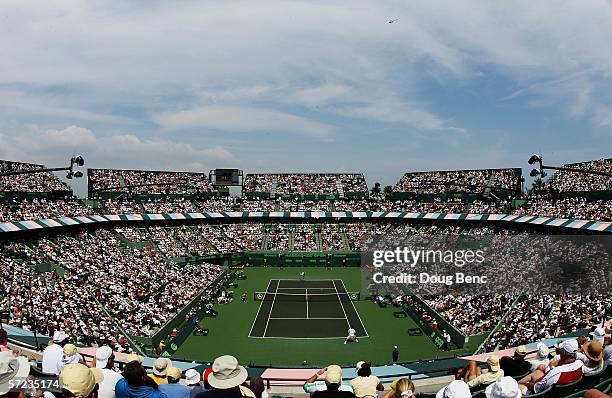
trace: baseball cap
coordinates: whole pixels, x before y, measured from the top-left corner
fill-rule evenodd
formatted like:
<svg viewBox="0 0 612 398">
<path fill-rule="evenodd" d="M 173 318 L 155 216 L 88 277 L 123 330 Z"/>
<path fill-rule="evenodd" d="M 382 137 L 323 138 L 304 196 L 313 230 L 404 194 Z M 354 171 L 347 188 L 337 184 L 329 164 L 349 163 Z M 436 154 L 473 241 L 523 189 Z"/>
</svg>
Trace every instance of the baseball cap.
<svg viewBox="0 0 612 398">
<path fill-rule="evenodd" d="M 341 384 L 342 380 L 342 370 L 340 366 L 336 365 L 329 365 L 326 372 L 325 379 L 326 383 L 331 384 Z"/>
<path fill-rule="evenodd" d="M 568 353 L 574 353 L 578 351 L 578 343 L 576 339 L 569 339 L 559 343 L 556 347 L 559 349 L 561 349 Z"/>
<path fill-rule="evenodd" d="M 102 369 L 106 367 L 108 363 L 108 361 L 111 357 L 113 355 L 113 351 L 111 347 L 107 346 L 102 346 L 98 348 L 97 349 L 95 353 L 96 363 L 96 368 Z"/>
<path fill-rule="evenodd" d="M 504 377 L 499 379 L 494 383 L 488 386 L 485 390 L 485 394 L 487 398 L 520 398 L 522 394 L 517 381 L 513 378 L 509 376 Z"/>
<path fill-rule="evenodd" d="M 364 361 L 360 361 L 358 362 L 357 362 L 356 366 L 356 370 L 357 370 L 361 369 L 362 365 L 366 362 Z"/>
<path fill-rule="evenodd" d="M 491 370 L 492 371 L 499 371 L 500 367 L 499 357 L 495 355 L 492 355 L 487 358 L 487 364 Z"/>
<path fill-rule="evenodd" d="M 435 398 L 471 398 L 472 396 L 469 388 L 467 384 L 462 380 L 454 380 L 447 386 L 438 391 Z"/>
<path fill-rule="evenodd" d="M 593 340 L 598 341 L 601 343 L 603 343 L 605 338 L 605 329 L 602 327 L 597 327 L 594 331 L 589 333 L 592 337 Z"/>
<path fill-rule="evenodd" d="M 167 370 L 167 372 L 166 373 L 168 378 L 171 378 L 175 380 L 180 380 L 181 376 L 181 369 L 178 368 L 173 366 L 170 366 Z"/>
<path fill-rule="evenodd" d="M 197 370 L 193 369 L 187 369 L 185 373 L 185 379 L 188 385 L 192 385 L 197 384 L 200 382 L 200 374 Z"/>
<path fill-rule="evenodd" d="M 72 356 L 78 353 L 78 351 L 77 347 L 73 344 L 66 344 L 63 349 L 64 354 L 68 356 Z"/>
<path fill-rule="evenodd" d="M 96 368 L 89 368 L 85 365 L 78 363 L 76 364 L 68 364 L 60 373 L 59 378 L 61 387 L 69 391 L 76 397 L 84 398 L 90 395 L 94 389 L 96 385 L 100 383 L 104 378 L 102 372 Z"/>
<path fill-rule="evenodd" d="M 144 357 L 140 355 L 133 353 L 129 353 L 131 354 L 127 354 L 125 358 L 125 363 L 130 363 L 128 362 L 136 361 L 142 364 L 144 361 Z"/>
</svg>

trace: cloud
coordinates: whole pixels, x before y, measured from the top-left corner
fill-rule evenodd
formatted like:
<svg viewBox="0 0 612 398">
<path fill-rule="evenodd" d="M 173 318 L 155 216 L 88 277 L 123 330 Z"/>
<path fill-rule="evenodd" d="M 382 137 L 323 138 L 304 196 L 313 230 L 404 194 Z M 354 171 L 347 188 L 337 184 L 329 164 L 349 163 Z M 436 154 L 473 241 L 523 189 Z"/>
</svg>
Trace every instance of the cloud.
<svg viewBox="0 0 612 398">
<path fill-rule="evenodd" d="M 296 133 L 320 139 L 329 139 L 333 130 L 331 126 L 299 116 L 279 111 L 260 108 L 241 106 L 206 106 L 198 108 L 174 112 L 165 112 L 153 117 L 154 122 L 166 129 L 179 129 L 196 127 L 235 132 L 273 131 L 287 133 Z"/>
<path fill-rule="evenodd" d="M 210 168 L 220 165 L 235 165 L 241 163 L 226 147 L 218 146 L 199 148 L 189 144 L 157 137 L 143 138 L 130 134 L 99 135 L 88 129 L 74 125 L 59 129 L 41 129 L 34 127 L 15 134 L 0 133 L 0 156 L 5 159 L 43 163 L 50 166 L 64 165 L 73 154 L 80 153 L 85 157 L 86 167 L 117 168 L 134 168 L 176 170 L 196 170 L 208 172 Z"/>
</svg>

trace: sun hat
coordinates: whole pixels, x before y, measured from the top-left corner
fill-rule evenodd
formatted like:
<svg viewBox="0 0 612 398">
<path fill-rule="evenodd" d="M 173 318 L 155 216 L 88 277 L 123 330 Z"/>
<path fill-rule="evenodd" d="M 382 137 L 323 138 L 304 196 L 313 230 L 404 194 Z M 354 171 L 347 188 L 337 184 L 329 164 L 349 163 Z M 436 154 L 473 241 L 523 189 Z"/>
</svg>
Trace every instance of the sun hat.
<svg viewBox="0 0 612 398">
<path fill-rule="evenodd" d="M 175 380 L 180 380 L 182 372 L 181 369 L 178 368 L 173 366 L 169 366 L 171 367 L 168 367 L 166 374 L 168 378 L 171 378 Z"/>
<path fill-rule="evenodd" d="M 595 340 L 587 341 L 583 346 L 584 355 L 589 359 L 593 361 L 599 361 L 603 359 L 604 355 L 603 347 L 600 342 Z"/>
<path fill-rule="evenodd" d="M 606 333 L 604 328 L 602 327 L 597 327 L 594 331 L 589 333 L 589 335 L 591 335 L 593 340 L 598 341 L 603 344 L 603 343 L 605 339 L 605 335 Z"/>
<path fill-rule="evenodd" d="M 472 396 L 469 388 L 467 384 L 462 380 L 454 380 L 447 386 L 438 391 L 435 398 L 471 398 Z"/>
<path fill-rule="evenodd" d="M 213 388 L 220 389 L 227 389 L 239 386 L 247 379 L 248 374 L 245 368 L 239 365 L 238 360 L 234 357 L 230 355 L 225 355 L 215 359 L 212 366 L 212 373 L 209 374 L 208 378 L 208 382 Z"/>
<path fill-rule="evenodd" d="M 550 351 L 546 344 L 542 343 L 538 343 L 536 347 L 537 347 L 538 357 L 542 359 L 543 359 L 547 358 L 550 353 Z"/>
<path fill-rule="evenodd" d="M 485 394 L 487 398 L 520 398 L 522 394 L 517 381 L 513 378 L 509 376 L 504 377 L 499 379 L 485 389 Z"/>
<path fill-rule="evenodd" d="M 193 369 L 187 369 L 185 373 L 185 379 L 188 385 L 194 385 L 199 383 L 201 378 L 200 374 L 197 370 Z"/>
<path fill-rule="evenodd" d="M 18 378 L 24 378 L 28 376 L 30 371 L 30 365 L 25 357 L 21 356 L 15 357 L 11 351 L 0 352 L 0 395 L 4 395 L 10 390 L 9 381 Z"/>
<path fill-rule="evenodd" d="M 500 366 L 499 357 L 495 355 L 492 355 L 487 358 L 487 364 L 491 370 L 495 372 L 500 370 Z"/>
<path fill-rule="evenodd" d="M 130 363 L 128 362 L 136 361 L 142 364 L 144 361 L 144 357 L 134 353 L 129 353 L 131 354 L 127 354 L 125 358 L 125 363 Z"/>
<path fill-rule="evenodd" d="M 102 346 L 98 348 L 97 349 L 95 353 L 96 363 L 96 368 L 102 369 L 106 367 L 108 363 L 108 361 L 111 357 L 113 354 L 113 349 L 108 346 Z"/>
<path fill-rule="evenodd" d="M 92 392 L 97 384 L 101 383 L 104 377 L 101 371 L 96 368 L 89 368 L 85 365 L 78 363 L 76 364 L 68 364 L 60 373 L 59 378 L 61 387 L 71 392 L 73 396 L 81 398 L 89 396 Z"/>
<path fill-rule="evenodd" d="M 326 383 L 331 384 L 341 384 L 342 380 L 342 370 L 340 366 L 336 365 L 329 365 L 327 368 L 325 378 Z"/>
<path fill-rule="evenodd" d="M 153 372 L 154 376 L 166 376 L 167 372 L 167 368 L 172 365 L 171 364 L 168 359 L 164 358 L 157 358 L 154 363 Z"/>
<path fill-rule="evenodd" d="M 571 354 L 577 352 L 579 347 L 576 339 L 569 339 L 559 343 L 556 347 L 558 349 L 564 350 L 566 352 Z"/>
<path fill-rule="evenodd" d="M 73 344 L 66 344 L 63 349 L 64 354 L 68 356 L 73 356 L 78 353 L 78 351 L 77 347 Z"/>
<path fill-rule="evenodd" d="M 525 345 L 520 345 L 515 349 L 515 353 L 518 355 L 522 356 L 526 356 L 527 354 L 527 350 Z"/>
</svg>

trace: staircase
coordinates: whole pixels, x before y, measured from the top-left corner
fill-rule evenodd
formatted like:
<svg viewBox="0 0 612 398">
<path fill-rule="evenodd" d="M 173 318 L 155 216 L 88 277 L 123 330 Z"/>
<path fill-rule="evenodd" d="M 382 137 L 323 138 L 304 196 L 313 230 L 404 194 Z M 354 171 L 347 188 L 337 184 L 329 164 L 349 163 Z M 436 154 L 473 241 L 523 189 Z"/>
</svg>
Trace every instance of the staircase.
<svg viewBox="0 0 612 398">
<path fill-rule="evenodd" d="M 275 199 L 276 195 L 277 185 L 277 181 L 278 180 L 274 179 L 271 184 L 270 195 L 270 199 Z"/>
<path fill-rule="evenodd" d="M 341 199 L 345 199 L 345 195 L 342 183 L 339 181 L 337 181 L 336 184 L 336 189 L 338 193 L 338 198 Z"/>
</svg>

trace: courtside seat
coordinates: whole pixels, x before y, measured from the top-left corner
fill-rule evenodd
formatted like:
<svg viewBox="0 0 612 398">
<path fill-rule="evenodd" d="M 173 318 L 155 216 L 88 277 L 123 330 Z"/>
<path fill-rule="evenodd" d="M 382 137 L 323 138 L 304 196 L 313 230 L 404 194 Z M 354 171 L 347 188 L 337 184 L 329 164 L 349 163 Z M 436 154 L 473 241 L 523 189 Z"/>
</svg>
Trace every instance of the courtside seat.
<svg viewBox="0 0 612 398">
<path fill-rule="evenodd" d="M 586 390 L 583 390 L 576 392 L 568 396 L 564 397 L 565 398 L 582 398 L 586 392 Z"/>
<path fill-rule="evenodd" d="M 595 386 L 594 388 L 601 391 L 605 393 L 609 393 L 611 389 L 612 385 L 612 378 L 608 378 L 608 379 Z"/>
<path fill-rule="evenodd" d="M 572 383 L 564 384 L 555 384 L 552 388 L 551 392 L 551 396 L 556 397 L 562 397 L 570 395 L 576 391 L 581 388 L 582 376 L 580 379 Z"/>
<path fill-rule="evenodd" d="M 583 375 L 582 380 L 582 382 L 580 388 L 585 389 L 585 390 L 591 388 L 603 380 L 605 375 L 607 371 L 607 366 L 605 366 L 598 372 L 586 375 Z"/>
<path fill-rule="evenodd" d="M 530 371 L 527 372 L 521 375 L 515 376 L 513 376 L 514 379 L 518 381 L 519 380 L 520 380 L 525 377 L 531 373 Z"/>
</svg>

